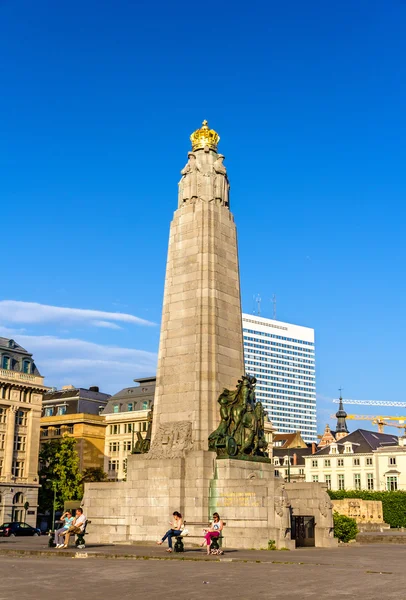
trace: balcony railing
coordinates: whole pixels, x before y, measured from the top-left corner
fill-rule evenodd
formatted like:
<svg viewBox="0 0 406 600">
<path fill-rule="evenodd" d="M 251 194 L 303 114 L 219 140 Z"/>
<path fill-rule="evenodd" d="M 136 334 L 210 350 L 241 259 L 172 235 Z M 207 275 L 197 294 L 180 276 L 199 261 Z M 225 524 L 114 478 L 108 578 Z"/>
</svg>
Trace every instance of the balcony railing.
<svg viewBox="0 0 406 600">
<path fill-rule="evenodd" d="M 43 385 L 43 377 L 25 373 L 21 373 L 16 371 L 14 371 L 7 369 L 0 369 L 0 378 L 9 379 L 22 382 Z"/>
</svg>

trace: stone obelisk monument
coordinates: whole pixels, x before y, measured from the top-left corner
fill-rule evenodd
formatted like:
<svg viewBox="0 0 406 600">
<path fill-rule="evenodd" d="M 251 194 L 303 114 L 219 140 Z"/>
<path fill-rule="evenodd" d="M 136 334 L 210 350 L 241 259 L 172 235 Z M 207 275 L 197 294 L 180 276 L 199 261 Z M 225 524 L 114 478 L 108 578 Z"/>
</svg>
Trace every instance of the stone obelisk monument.
<svg viewBox="0 0 406 600">
<path fill-rule="evenodd" d="M 171 224 L 169 243 L 157 375 L 157 385 L 155 397 L 152 454 L 162 456 L 162 436 L 181 432 L 188 450 L 207 450 L 208 436 L 218 425 L 218 409 L 217 398 L 224 387 L 234 388 L 238 379 L 244 372 L 239 270 L 236 229 L 229 205 L 229 184 L 223 156 L 216 151 L 220 136 L 204 121 L 202 127 L 191 135 L 192 148 L 179 183 L 178 206 Z"/>
<path fill-rule="evenodd" d="M 315 516 L 318 527 L 316 534 L 318 545 L 331 545 L 331 504 L 326 493 L 315 484 L 286 484 L 275 479 L 273 466 L 266 453 L 266 443 L 263 433 L 263 410 L 254 395 L 255 379 L 244 374 L 241 304 L 236 230 L 229 202 L 229 182 L 222 155 L 217 152 L 219 136 L 204 120 L 202 127 L 191 135 L 192 148 L 179 183 L 178 204 L 170 230 L 152 431 L 150 439 L 140 439 L 127 463 L 127 480 L 119 483 L 93 483 L 85 485 L 84 509 L 90 521 L 93 542 L 140 542 L 157 540 L 167 528 L 168 518 L 175 509 L 184 515 L 190 533 L 200 536 L 214 510 L 219 511 L 227 523 L 223 546 L 251 548 L 265 546 L 273 539 L 278 547 L 295 547 L 291 535 L 291 514 Z"/>
</svg>

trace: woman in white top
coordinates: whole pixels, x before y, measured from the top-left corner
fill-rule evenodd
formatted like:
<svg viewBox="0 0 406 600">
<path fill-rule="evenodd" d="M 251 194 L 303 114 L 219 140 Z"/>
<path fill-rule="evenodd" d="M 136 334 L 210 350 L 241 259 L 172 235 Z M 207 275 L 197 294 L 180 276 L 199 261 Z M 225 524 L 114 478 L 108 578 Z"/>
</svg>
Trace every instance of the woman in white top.
<svg viewBox="0 0 406 600">
<path fill-rule="evenodd" d="M 173 522 L 170 522 L 171 528 L 172 529 L 168 530 L 161 540 L 156 543 L 160 546 L 167 538 L 168 542 L 168 547 L 167 552 L 172 552 L 172 537 L 176 537 L 181 535 L 183 527 L 183 521 L 182 516 L 177 510 L 173 514 Z"/>
<path fill-rule="evenodd" d="M 203 529 L 205 540 L 202 544 L 202 548 L 206 543 L 207 547 L 207 554 L 210 555 L 210 550 L 211 540 L 214 538 L 218 538 L 223 528 L 223 523 L 218 513 L 216 511 L 213 515 L 213 520 L 210 529 Z"/>
</svg>

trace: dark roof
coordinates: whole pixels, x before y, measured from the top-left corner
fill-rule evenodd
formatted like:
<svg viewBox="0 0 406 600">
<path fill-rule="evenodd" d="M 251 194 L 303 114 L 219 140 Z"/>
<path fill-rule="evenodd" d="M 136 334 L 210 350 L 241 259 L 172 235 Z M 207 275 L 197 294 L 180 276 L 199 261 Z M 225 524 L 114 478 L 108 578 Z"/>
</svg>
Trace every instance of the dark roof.
<svg viewBox="0 0 406 600">
<path fill-rule="evenodd" d="M 344 453 L 344 443 L 347 442 L 354 444 L 353 449 L 353 453 L 368 453 L 384 446 L 398 445 L 398 437 L 394 435 L 375 432 L 361 429 L 358 429 L 342 438 L 337 443 L 338 453 Z M 330 445 L 328 445 L 317 451 L 315 456 L 321 455 L 330 454 Z"/>
<path fill-rule="evenodd" d="M 71 388 L 67 389 L 56 390 L 46 393 L 43 397 L 43 401 L 59 400 L 70 399 L 76 399 L 78 398 L 90 400 L 94 400 L 98 402 L 107 402 L 111 395 L 111 394 L 102 393 L 98 391 L 93 390 L 84 388 Z"/>
<path fill-rule="evenodd" d="M 289 455 L 291 458 L 293 464 L 293 457 L 295 453 L 297 457 L 297 465 L 305 465 L 304 457 L 312 454 L 311 447 L 305 448 L 290 448 L 290 449 L 279 447 L 273 447 L 273 456 L 276 457 L 282 458 Z"/>
<path fill-rule="evenodd" d="M 8 338 L 0 337 L 0 355 L 4 355 L 11 358 L 10 370 L 22 373 L 23 372 L 23 360 L 28 359 L 32 365 L 30 373 L 34 375 L 41 376 L 33 360 L 31 352 L 30 353 L 20 345 L 12 339 Z"/>
<path fill-rule="evenodd" d="M 156 377 L 150 377 L 133 380 L 140 383 L 140 385 L 131 387 L 125 388 L 110 398 L 102 414 L 107 414 L 115 412 L 114 407 L 118 405 L 118 412 L 128 412 L 128 404 L 132 404 L 132 411 L 145 410 L 145 403 L 147 406 L 147 410 L 153 406 L 156 386 Z"/>
</svg>

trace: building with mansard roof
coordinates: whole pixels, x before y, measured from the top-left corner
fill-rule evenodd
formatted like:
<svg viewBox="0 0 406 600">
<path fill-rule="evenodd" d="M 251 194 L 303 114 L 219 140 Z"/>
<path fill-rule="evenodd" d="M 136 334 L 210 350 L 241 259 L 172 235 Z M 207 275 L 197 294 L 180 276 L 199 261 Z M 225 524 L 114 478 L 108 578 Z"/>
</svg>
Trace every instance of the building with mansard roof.
<svg viewBox="0 0 406 600">
<path fill-rule="evenodd" d="M 35 527 L 37 513 L 39 484 L 38 477 L 38 462 L 41 408 L 43 395 L 50 389 L 43 385 L 43 378 L 34 361 L 32 354 L 12 339 L 0 337 L 0 517 L 1 523 L 9 521 L 23 521 Z"/>
</svg>

